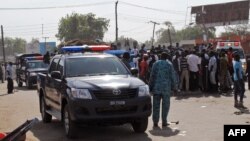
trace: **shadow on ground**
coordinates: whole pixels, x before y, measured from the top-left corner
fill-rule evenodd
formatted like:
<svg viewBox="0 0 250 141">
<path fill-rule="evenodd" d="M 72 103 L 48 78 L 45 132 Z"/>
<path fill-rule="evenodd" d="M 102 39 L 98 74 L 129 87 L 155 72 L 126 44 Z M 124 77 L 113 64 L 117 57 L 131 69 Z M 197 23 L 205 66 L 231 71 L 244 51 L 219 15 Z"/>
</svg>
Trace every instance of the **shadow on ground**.
<svg viewBox="0 0 250 141">
<path fill-rule="evenodd" d="M 29 89 L 25 86 L 20 87 L 16 86 L 15 85 L 14 90 L 19 91 L 31 91 L 36 90 L 36 86 L 32 86 L 32 87 L 33 88 Z"/>
<path fill-rule="evenodd" d="M 126 140 L 135 141 L 152 141 L 152 139 L 148 137 L 147 133 L 140 134 L 134 133 L 130 125 L 126 124 L 127 125 L 119 126 L 87 126 L 79 127 L 78 130 L 78 134 L 76 139 L 73 139 L 77 141 L 83 140 L 92 141 L 123 141 L 121 140 L 128 141 Z M 56 120 L 53 120 L 52 123 L 48 123 L 46 124 L 41 121 L 32 128 L 31 131 L 35 137 L 41 141 L 52 141 L 56 140 L 65 141 L 70 141 L 72 140 L 66 138 L 64 131 L 63 125 L 60 121 Z"/>
<path fill-rule="evenodd" d="M 180 132 L 180 130 L 176 129 L 172 129 L 169 127 L 162 127 L 164 128 L 157 127 L 153 127 L 153 129 L 149 130 L 150 134 L 153 134 L 151 135 L 156 136 L 169 137 L 178 135 Z"/>
<path fill-rule="evenodd" d="M 199 91 L 194 91 L 196 92 L 181 92 L 176 94 L 172 94 L 172 97 L 175 97 L 175 100 L 180 100 L 192 98 L 210 97 L 218 98 L 223 97 L 233 97 L 232 91 L 230 91 L 226 93 L 221 93 L 221 94 L 217 92 L 218 93 L 211 93 Z"/>
</svg>

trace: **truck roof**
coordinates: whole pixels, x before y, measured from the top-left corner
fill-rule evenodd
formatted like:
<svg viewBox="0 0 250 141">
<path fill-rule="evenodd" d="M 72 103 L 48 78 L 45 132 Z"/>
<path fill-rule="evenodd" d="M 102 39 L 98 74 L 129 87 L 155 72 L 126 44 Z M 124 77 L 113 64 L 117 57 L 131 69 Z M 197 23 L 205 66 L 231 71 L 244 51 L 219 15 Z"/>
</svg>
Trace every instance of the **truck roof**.
<svg viewBox="0 0 250 141">
<path fill-rule="evenodd" d="M 83 53 L 76 53 L 62 54 L 57 55 L 54 57 L 59 57 L 64 56 L 66 58 L 75 58 L 90 57 L 116 57 L 114 55 L 103 53 L 96 53 L 87 52 Z"/>
</svg>

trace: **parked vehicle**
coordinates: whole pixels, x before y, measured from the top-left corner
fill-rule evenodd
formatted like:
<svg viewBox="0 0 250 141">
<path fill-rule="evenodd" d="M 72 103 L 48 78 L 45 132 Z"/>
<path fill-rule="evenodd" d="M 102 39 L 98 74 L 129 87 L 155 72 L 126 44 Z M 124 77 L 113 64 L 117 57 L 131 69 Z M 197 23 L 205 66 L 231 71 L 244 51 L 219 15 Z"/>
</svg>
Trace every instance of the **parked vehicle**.
<svg viewBox="0 0 250 141">
<path fill-rule="evenodd" d="M 151 114 L 151 100 L 148 87 L 144 82 L 137 78 L 132 76 L 131 72 L 125 66 L 116 56 L 100 53 L 90 53 L 87 52 L 83 53 L 70 53 L 59 55 L 53 57 L 47 74 L 38 73 L 38 81 L 37 90 L 40 101 L 40 110 L 43 122 L 51 122 L 52 116 L 53 116 L 63 121 L 65 132 L 68 137 L 75 137 L 77 125 L 82 124 L 90 125 L 94 124 L 109 125 L 119 125 L 127 123 L 131 123 L 135 132 L 145 132 L 148 124 L 148 118 Z M 76 47 L 71 48 L 65 47 L 67 53 L 70 50 L 76 51 Z"/>
<path fill-rule="evenodd" d="M 31 57 L 26 57 L 24 56 L 20 59 L 22 59 L 17 66 L 16 74 L 17 78 L 16 79 L 19 87 L 22 87 L 24 82 L 25 84 L 26 82 L 26 86 L 30 89 L 31 89 L 33 85 L 37 83 L 37 73 L 41 72 L 42 73 L 47 73 L 48 64 L 45 64 L 43 61 L 43 56 L 34 56 L 28 55 Z"/>
</svg>

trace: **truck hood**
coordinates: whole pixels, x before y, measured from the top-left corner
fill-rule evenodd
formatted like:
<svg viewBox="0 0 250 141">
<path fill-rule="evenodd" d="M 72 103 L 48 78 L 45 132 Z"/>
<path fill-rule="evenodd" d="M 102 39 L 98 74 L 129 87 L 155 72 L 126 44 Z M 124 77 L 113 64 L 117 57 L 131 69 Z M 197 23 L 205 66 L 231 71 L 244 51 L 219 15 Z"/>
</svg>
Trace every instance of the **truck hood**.
<svg viewBox="0 0 250 141">
<path fill-rule="evenodd" d="M 68 86 L 72 88 L 83 88 L 95 90 L 104 89 L 130 88 L 136 88 L 139 86 L 145 85 L 145 83 L 139 79 L 138 78 L 127 75 L 114 75 L 116 76 L 110 75 L 106 75 L 108 76 L 96 76 L 84 77 L 80 77 L 66 78 L 67 83 L 68 81 Z"/>
<path fill-rule="evenodd" d="M 29 69 L 26 71 L 30 72 L 34 72 L 36 73 L 43 72 L 47 72 L 49 70 L 46 68 L 37 68 L 33 69 Z"/>
</svg>

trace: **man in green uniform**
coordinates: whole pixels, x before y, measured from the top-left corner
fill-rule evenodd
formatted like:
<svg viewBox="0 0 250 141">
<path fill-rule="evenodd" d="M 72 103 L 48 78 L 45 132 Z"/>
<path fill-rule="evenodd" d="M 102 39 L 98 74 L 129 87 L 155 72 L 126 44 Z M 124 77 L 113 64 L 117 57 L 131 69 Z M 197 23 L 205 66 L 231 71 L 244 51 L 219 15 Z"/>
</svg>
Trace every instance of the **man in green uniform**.
<svg viewBox="0 0 250 141">
<path fill-rule="evenodd" d="M 159 118 L 160 110 L 160 103 L 162 99 L 162 126 L 166 126 L 168 125 L 167 120 L 167 118 L 170 106 L 170 99 L 171 89 L 177 90 L 176 89 L 176 83 L 175 72 L 172 63 L 168 61 L 166 61 L 168 57 L 168 55 L 167 53 L 163 53 L 161 54 L 161 58 L 159 61 L 155 62 L 152 68 L 152 69 L 149 82 L 150 89 L 153 95 L 153 117 L 154 127 L 158 127 Z"/>
</svg>

